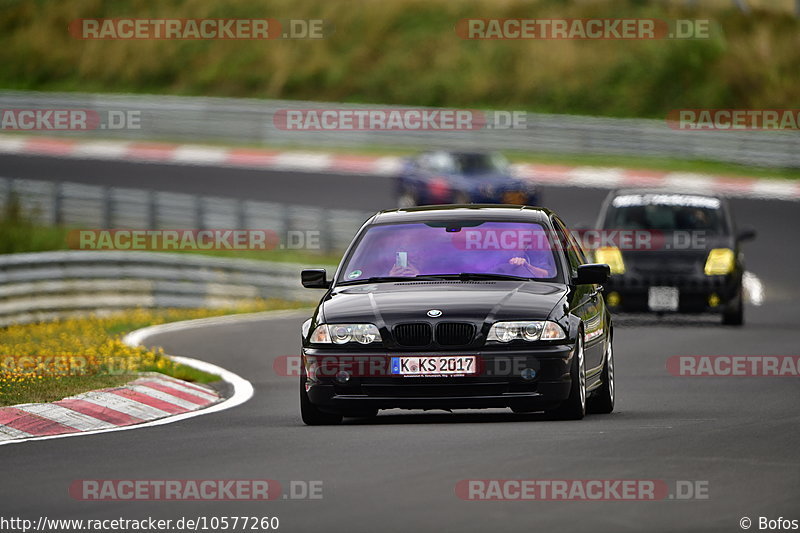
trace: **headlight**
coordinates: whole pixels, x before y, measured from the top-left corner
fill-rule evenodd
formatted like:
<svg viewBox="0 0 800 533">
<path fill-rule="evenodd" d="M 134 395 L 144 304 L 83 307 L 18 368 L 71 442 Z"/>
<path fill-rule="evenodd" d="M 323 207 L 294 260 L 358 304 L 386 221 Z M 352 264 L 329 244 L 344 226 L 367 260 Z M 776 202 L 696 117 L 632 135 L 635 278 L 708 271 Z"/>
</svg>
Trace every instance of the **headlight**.
<svg viewBox="0 0 800 533">
<path fill-rule="evenodd" d="M 717 248 L 710 251 L 708 255 L 704 270 L 706 275 L 726 275 L 733 271 L 735 266 L 735 258 L 733 250 L 726 248 Z"/>
<path fill-rule="evenodd" d="M 609 265 L 611 274 L 622 274 L 626 271 L 621 252 L 617 247 L 601 247 L 594 251 L 595 263 L 603 263 Z"/>
<path fill-rule="evenodd" d="M 506 321 L 493 324 L 487 337 L 487 341 L 509 342 L 513 340 L 522 340 L 530 342 L 541 340 L 558 340 L 566 338 L 565 332 L 557 323 L 550 321 Z"/>
<path fill-rule="evenodd" d="M 378 328 L 372 324 L 322 324 L 315 329 L 311 336 L 310 342 L 317 344 L 345 344 L 351 342 L 357 342 L 361 344 L 368 344 L 382 341 Z"/>
</svg>

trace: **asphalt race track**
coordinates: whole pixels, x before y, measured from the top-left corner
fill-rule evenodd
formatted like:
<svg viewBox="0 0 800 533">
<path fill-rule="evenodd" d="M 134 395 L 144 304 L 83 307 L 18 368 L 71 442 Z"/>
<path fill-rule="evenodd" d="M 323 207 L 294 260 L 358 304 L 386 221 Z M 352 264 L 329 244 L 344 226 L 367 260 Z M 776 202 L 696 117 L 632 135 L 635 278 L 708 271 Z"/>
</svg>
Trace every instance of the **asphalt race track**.
<svg viewBox="0 0 800 533">
<path fill-rule="evenodd" d="M 92 161 L 43 157 L 0 154 L 0 176 L 55 181 L 69 181 L 90 184 L 191 193 L 210 196 L 222 196 L 245 199 L 280 202 L 290 204 L 307 204 L 334 208 L 368 210 L 374 205 L 378 208 L 394 207 L 393 191 L 385 185 L 387 179 L 382 177 L 351 176 L 297 172 L 273 172 L 261 170 L 115 161 Z M 312 197 L 311 191 L 318 191 Z"/>
<path fill-rule="evenodd" d="M 349 420 L 339 427 L 305 427 L 300 421 L 296 378 L 275 375 L 272 364 L 276 356 L 298 354 L 302 315 L 259 323 L 230 324 L 159 335 L 148 340 L 169 352 L 214 362 L 250 380 L 256 389 L 252 400 L 231 410 L 146 429 L 0 447 L 6 491 L 0 498 L 3 515 L 58 518 L 172 518 L 204 516 L 279 516 L 281 531 L 699 531 L 741 531 L 739 521 L 746 515 L 758 529 L 758 517 L 800 519 L 800 400 L 797 377 L 690 378 L 670 376 L 664 365 L 672 355 L 798 355 L 798 231 L 800 204 L 780 201 L 736 200 L 732 204 L 740 224 L 751 224 L 760 232 L 756 241 L 745 245 L 748 267 L 765 285 L 764 305 L 747 307 L 744 328 L 722 327 L 716 319 L 655 319 L 618 317 L 616 324 L 617 411 L 610 415 L 592 415 L 579 422 L 548 422 L 538 415 L 512 415 L 510 411 L 432 412 L 384 411 L 374 420 Z M 54 178 L 215 194 L 231 194 L 296 203 L 379 209 L 392 206 L 390 184 L 386 178 L 308 174 L 281 175 L 258 171 L 1 156 L 0 169 L 5 177 Z M 254 479 L 277 479 L 286 488 L 291 480 L 322 480 L 324 497 L 318 500 L 255 502 L 80 502 L 68 496 L 69 483 L 82 479 Z M 458 480 L 473 479 L 658 479 L 673 487 L 678 479 L 708 483 L 708 499 L 643 502 L 476 502 L 459 500 L 454 490 Z M 543 202 L 563 215 L 568 223 L 592 223 L 606 190 L 547 187 Z"/>
</svg>

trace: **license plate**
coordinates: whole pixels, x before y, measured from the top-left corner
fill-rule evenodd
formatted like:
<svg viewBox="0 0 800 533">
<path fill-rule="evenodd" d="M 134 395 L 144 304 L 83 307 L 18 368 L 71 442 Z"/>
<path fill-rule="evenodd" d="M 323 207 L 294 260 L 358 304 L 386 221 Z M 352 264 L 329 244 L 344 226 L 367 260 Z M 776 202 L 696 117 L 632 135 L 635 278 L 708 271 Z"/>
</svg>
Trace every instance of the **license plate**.
<svg viewBox="0 0 800 533">
<path fill-rule="evenodd" d="M 679 302 L 679 290 L 675 287 L 650 287 L 648 297 L 648 306 L 651 311 L 677 311 Z"/>
<path fill-rule="evenodd" d="M 404 357 L 391 357 L 391 374 L 403 376 L 427 376 L 431 377 L 442 376 L 460 376 L 477 373 L 477 356 L 404 356 Z"/>
</svg>

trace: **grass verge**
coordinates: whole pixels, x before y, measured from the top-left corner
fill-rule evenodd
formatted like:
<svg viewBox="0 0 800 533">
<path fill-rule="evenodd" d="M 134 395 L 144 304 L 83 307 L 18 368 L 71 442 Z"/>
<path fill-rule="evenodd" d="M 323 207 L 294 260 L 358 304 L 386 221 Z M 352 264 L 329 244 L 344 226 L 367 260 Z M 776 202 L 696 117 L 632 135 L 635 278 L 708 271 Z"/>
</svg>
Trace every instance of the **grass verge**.
<svg viewBox="0 0 800 533">
<path fill-rule="evenodd" d="M 130 347 L 122 343 L 122 337 L 129 331 L 156 324 L 236 313 L 299 308 L 305 304 L 274 299 L 259 301 L 250 306 L 233 309 L 177 309 L 155 310 L 137 309 L 100 316 L 59 320 L 26 325 L 9 326 L 0 330 L 0 406 L 56 401 L 65 397 L 95 389 L 121 385 L 136 378 L 140 372 L 157 372 L 189 381 L 207 383 L 219 380 L 218 376 L 176 363 L 165 356 L 161 350 L 151 350 L 141 347 Z"/>
<path fill-rule="evenodd" d="M 69 233 L 72 228 L 61 226 L 42 226 L 35 223 L 32 216 L 21 212 L 18 201 L 14 200 L 8 203 L 0 216 L 0 254 L 24 253 L 63 250 L 69 249 Z M 317 253 L 309 251 L 276 248 L 271 250 L 188 250 L 172 251 L 168 253 L 183 253 L 278 262 L 288 262 L 312 265 L 324 265 L 333 266 L 337 265 L 341 256 L 335 253 Z"/>
<path fill-rule="evenodd" d="M 492 0 L 419 0 L 328 2 L 320 0 L 241 0 L 149 2 L 122 0 L 111 2 L 68 0 L 5 0 L 0 18 L 0 86 L 13 89 L 158 93 L 439 106 L 499 108 L 561 113 L 663 118 L 670 110 L 686 108 L 793 108 L 800 92 L 800 21 L 793 16 L 791 0 L 748 0 L 754 9 L 743 14 L 731 0 L 692 2 L 685 1 L 605 0 L 563 2 L 559 0 L 496 1 Z M 86 40 L 73 37 L 68 30 L 72 21 L 84 18 L 131 18 L 228 18 L 323 19 L 334 31 L 319 39 L 236 40 L 154 39 Z M 603 18 L 709 19 L 713 28 L 708 38 L 636 40 L 525 39 L 513 40 L 463 40 L 453 29 L 462 18 Z"/>
</svg>

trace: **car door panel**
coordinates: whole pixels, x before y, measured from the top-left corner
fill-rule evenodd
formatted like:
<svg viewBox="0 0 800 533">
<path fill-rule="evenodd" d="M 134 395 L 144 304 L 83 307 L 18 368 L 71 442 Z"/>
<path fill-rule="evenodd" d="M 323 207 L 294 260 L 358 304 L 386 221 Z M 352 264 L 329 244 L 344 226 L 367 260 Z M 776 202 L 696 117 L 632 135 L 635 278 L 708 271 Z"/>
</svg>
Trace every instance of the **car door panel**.
<svg viewBox="0 0 800 533">
<path fill-rule="evenodd" d="M 606 321 L 606 311 L 601 292 L 601 286 L 593 284 L 586 284 L 582 285 L 575 285 L 574 312 L 581 320 L 584 328 L 584 349 L 586 365 L 587 379 L 599 375 L 602 369 L 606 343 L 605 325 Z M 562 252 L 566 259 L 573 278 L 577 275 L 577 269 L 578 265 L 587 263 L 584 252 L 560 220 L 555 216 L 553 222 L 563 248 Z"/>
</svg>

